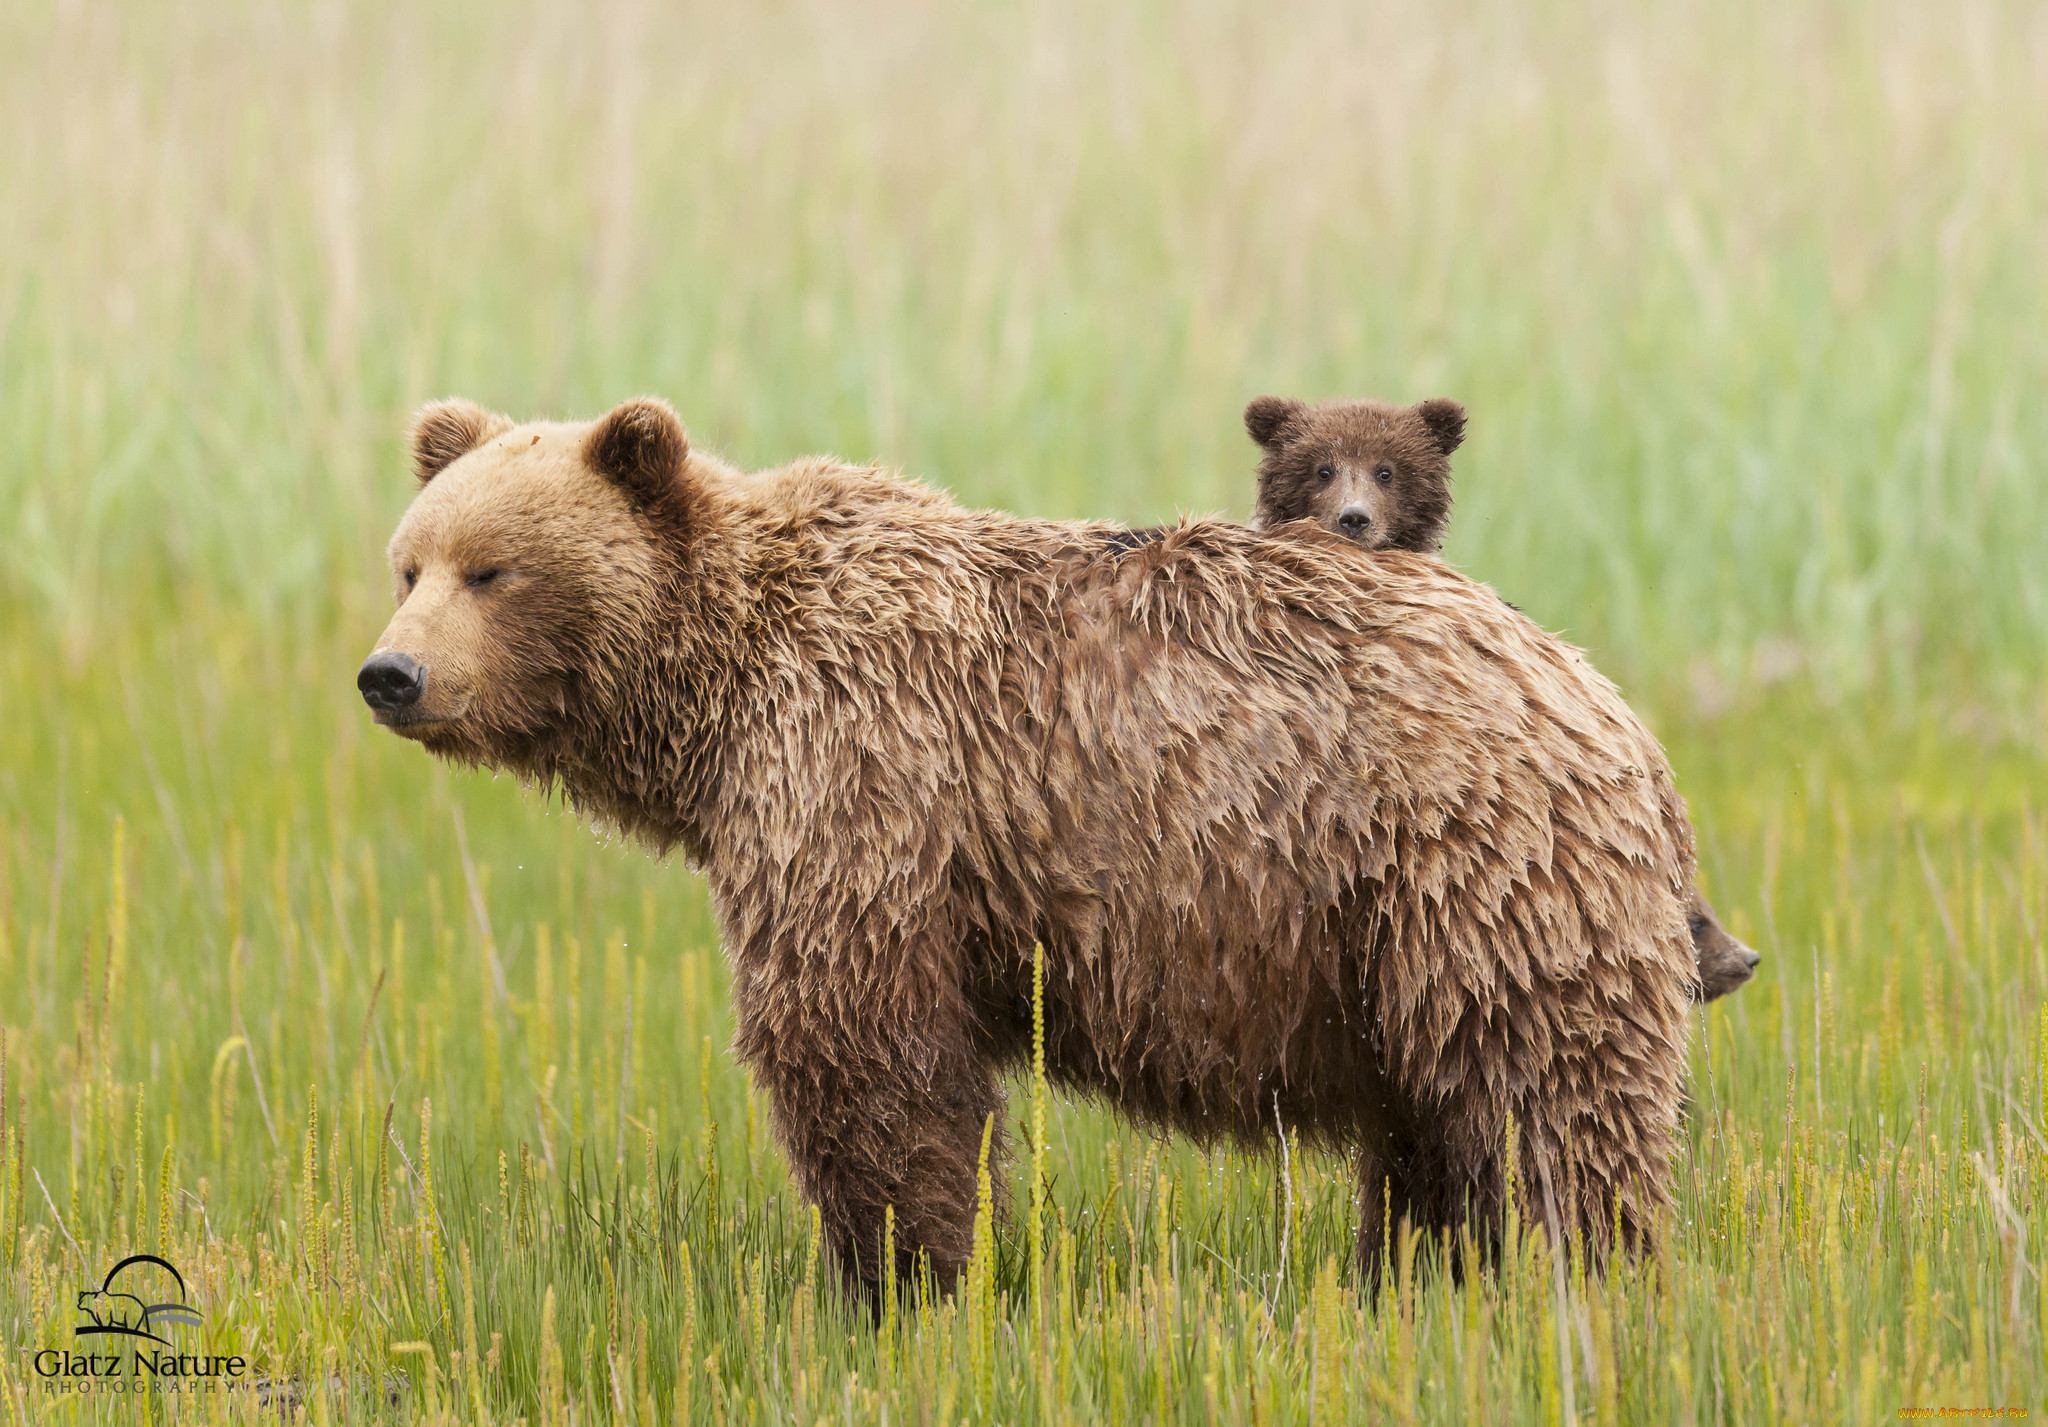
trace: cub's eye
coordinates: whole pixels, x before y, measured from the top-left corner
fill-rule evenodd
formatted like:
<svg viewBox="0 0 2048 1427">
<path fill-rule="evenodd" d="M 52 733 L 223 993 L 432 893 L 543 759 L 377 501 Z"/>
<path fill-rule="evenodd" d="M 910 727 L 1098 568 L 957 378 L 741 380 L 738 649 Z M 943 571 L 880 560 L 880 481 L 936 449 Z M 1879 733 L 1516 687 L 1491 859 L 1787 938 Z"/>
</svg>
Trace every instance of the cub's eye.
<svg viewBox="0 0 2048 1427">
<path fill-rule="evenodd" d="M 494 567 L 474 571 L 467 576 L 466 584 L 473 589 L 483 588 L 493 583 L 502 572 Z"/>
<path fill-rule="evenodd" d="M 1383 485 L 1390 484 L 1393 477 L 1392 468 L 1386 465 L 1381 465 L 1375 472 L 1376 480 Z"/>
<path fill-rule="evenodd" d="M 1327 481 L 1333 478 L 1334 472 L 1333 468 L 1330 464 L 1326 463 L 1317 468 L 1316 474 L 1320 480 Z"/>
<path fill-rule="evenodd" d="M 1704 933 L 1707 927 L 1706 918 L 1696 915 L 1689 919 L 1689 928 L 1694 937 Z"/>
</svg>

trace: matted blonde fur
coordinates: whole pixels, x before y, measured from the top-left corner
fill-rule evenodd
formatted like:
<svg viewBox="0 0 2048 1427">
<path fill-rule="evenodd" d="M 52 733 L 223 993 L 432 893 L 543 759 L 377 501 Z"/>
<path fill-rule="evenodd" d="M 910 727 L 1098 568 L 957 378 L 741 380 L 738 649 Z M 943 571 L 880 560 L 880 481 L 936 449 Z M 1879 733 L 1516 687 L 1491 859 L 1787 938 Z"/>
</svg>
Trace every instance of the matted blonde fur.
<svg viewBox="0 0 2048 1427">
<path fill-rule="evenodd" d="M 454 404 L 421 414 L 421 466 L 439 462 L 391 544 L 403 603 L 378 648 L 404 651 L 428 669 L 420 712 L 387 719 L 440 755 L 514 770 L 661 851 L 679 847 L 706 872 L 734 973 L 738 1050 L 772 1100 L 776 1130 L 850 1283 L 875 1286 L 885 1206 L 894 1205 L 902 1273 L 921 1250 L 948 1283 L 969 1256 L 979 1136 L 1029 1043 L 1032 945 L 1045 944 L 1046 1065 L 1060 1083 L 1202 1140 L 1269 1141 L 1276 1121 L 1357 1155 L 1364 1265 L 1377 1263 L 1385 1203 L 1431 1230 L 1473 1220 L 1484 1243 L 1499 1231 L 1513 1119 L 1519 1205 L 1538 1223 L 1555 1213 L 1592 1256 L 1643 1240 L 1665 1201 L 1694 963 L 1681 899 L 1693 873 L 1690 835 L 1661 749 L 1585 658 L 1434 558 L 1196 519 L 1132 549 L 1106 527 L 974 511 L 911 481 L 821 458 L 747 476 L 691 450 L 672 411 L 641 400 L 591 425 L 514 425 Z M 443 460 L 457 431 L 478 432 L 473 448 Z"/>
</svg>

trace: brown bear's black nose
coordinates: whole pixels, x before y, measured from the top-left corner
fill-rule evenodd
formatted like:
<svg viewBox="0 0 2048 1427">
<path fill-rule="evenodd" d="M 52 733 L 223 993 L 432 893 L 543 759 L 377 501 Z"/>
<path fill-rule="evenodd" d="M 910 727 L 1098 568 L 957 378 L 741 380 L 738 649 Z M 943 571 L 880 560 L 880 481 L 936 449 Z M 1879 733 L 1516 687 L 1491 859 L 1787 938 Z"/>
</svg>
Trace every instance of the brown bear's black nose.
<svg viewBox="0 0 2048 1427">
<path fill-rule="evenodd" d="M 373 709 L 384 711 L 401 709 L 416 703 L 425 689 L 426 669 L 410 656 L 398 651 L 381 651 L 370 656 L 360 668 L 357 683 L 366 704 Z"/>
<path fill-rule="evenodd" d="M 1747 970 L 1753 973 L 1756 967 L 1760 964 L 1761 958 L 1760 953 L 1753 949 L 1745 946 L 1742 953 L 1742 961 Z"/>
<path fill-rule="evenodd" d="M 1360 537 L 1371 523 L 1371 517 L 1364 507 L 1355 505 L 1344 508 L 1338 518 L 1338 524 L 1342 533 L 1348 537 L 1355 539 Z"/>
</svg>

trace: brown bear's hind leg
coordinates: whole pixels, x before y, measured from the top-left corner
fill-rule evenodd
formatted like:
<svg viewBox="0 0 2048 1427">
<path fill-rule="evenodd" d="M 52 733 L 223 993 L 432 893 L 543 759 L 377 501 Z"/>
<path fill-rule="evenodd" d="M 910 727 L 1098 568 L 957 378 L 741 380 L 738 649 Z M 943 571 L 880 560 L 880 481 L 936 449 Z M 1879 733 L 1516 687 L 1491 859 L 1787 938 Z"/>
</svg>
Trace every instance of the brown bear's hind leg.
<svg viewBox="0 0 2048 1427">
<path fill-rule="evenodd" d="M 1567 1128 L 1538 1124 L 1523 1139 L 1520 1168 L 1527 1185 L 1527 1220 L 1554 1226 L 1555 1233 L 1570 1238 L 1588 1266 L 1600 1270 L 1613 1253 L 1636 1254 L 1650 1247 L 1668 1202 L 1660 1184 L 1645 1171 L 1657 1161 L 1647 1154 L 1616 1153 L 1611 1132 L 1604 1134 L 1579 1126 L 1576 1136 Z M 1647 1123 L 1636 1126 L 1635 1141 L 1661 1147 L 1656 1120 L 1645 1115 Z"/>
<path fill-rule="evenodd" d="M 1390 1248 L 1398 1244 L 1404 1223 L 1431 1234 L 1436 1227 L 1414 1193 L 1416 1178 L 1411 1148 L 1389 1137 L 1376 1136 L 1360 1148 L 1357 1157 L 1359 1227 L 1356 1245 L 1356 1267 L 1360 1289 L 1369 1295 L 1376 1294 L 1386 1265 L 1384 1259 Z"/>
</svg>

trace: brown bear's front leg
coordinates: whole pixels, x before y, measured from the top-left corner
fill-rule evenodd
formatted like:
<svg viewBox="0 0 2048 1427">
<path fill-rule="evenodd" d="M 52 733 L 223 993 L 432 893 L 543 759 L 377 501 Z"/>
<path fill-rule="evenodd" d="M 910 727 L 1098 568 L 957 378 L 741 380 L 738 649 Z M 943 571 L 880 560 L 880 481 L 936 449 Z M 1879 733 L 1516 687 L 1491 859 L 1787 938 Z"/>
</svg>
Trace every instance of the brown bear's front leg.
<svg viewBox="0 0 2048 1427">
<path fill-rule="evenodd" d="M 896 1274 L 907 1290 L 924 1254 L 938 1288 L 949 1291 L 971 1253 L 980 1142 L 990 1116 L 996 1116 L 990 1171 L 1000 1187 L 1004 1097 L 997 1076 L 973 1057 L 957 992 L 921 1006 L 858 1004 L 827 995 L 780 998 L 743 1017 L 738 1049 L 771 1097 L 774 1126 L 804 1197 L 819 1209 L 824 1238 L 850 1291 L 872 1303 L 880 1286 L 886 1211 L 893 1206 Z"/>
</svg>

